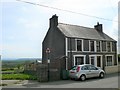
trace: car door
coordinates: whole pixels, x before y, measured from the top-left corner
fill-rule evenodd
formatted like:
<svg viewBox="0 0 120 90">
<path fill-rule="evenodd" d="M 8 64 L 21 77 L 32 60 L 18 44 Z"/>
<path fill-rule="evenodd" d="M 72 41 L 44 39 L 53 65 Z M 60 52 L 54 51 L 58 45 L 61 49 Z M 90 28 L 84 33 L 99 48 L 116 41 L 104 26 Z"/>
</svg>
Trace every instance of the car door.
<svg viewBox="0 0 120 90">
<path fill-rule="evenodd" d="M 91 73 L 89 69 L 89 65 L 86 65 L 82 67 L 82 73 L 86 75 L 87 78 L 91 77 Z"/>
<path fill-rule="evenodd" d="M 94 77 L 98 76 L 99 71 L 98 68 L 93 65 L 91 65 L 90 68 L 89 73 L 90 71 L 90 77 Z"/>
</svg>

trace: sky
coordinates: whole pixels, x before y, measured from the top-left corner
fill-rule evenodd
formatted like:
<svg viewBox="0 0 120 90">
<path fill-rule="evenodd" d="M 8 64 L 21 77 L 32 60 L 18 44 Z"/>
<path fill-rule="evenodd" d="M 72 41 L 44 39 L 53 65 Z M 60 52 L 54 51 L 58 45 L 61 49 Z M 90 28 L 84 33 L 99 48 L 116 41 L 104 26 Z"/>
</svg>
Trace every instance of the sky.
<svg viewBox="0 0 120 90">
<path fill-rule="evenodd" d="M 49 18 L 51 18 L 55 13 L 58 17 L 58 22 L 76 25 L 78 25 L 93 28 L 96 23 L 98 22 L 102 24 L 103 24 L 103 32 L 110 36 L 117 41 L 118 41 L 118 3 L 119 0 L 22 0 L 24 1 L 28 1 L 30 2 L 57 8 L 65 10 L 67 10 L 79 13 L 79 14 L 67 12 L 60 10 L 53 9 L 36 5 L 34 5 L 14 0 L 1 0 L 0 5 L 0 26 L 1 24 L 0 33 L 1 38 L 0 41 L 0 55 L 2 55 L 2 58 L 34 58 L 32 57 L 38 58 L 42 58 L 42 42 L 46 34 L 49 27 Z M 96 18 L 90 17 L 90 16 L 94 16 L 107 19 L 109 19 L 112 21 Z M 88 16 L 84 16 L 87 15 L 89 15 Z M 81 14 L 86 14 L 84 15 Z"/>
</svg>

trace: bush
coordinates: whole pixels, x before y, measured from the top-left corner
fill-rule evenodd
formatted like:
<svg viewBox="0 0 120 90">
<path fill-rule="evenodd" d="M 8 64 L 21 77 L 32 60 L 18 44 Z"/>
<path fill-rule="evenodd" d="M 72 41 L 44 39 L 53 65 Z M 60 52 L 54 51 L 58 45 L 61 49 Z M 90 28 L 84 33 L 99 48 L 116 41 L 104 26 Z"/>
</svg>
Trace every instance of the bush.
<svg viewBox="0 0 120 90">
<path fill-rule="evenodd" d="M 36 77 L 31 75 L 25 74 L 3 74 L 2 76 L 2 80 L 36 80 L 38 78 Z"/>
</svg>

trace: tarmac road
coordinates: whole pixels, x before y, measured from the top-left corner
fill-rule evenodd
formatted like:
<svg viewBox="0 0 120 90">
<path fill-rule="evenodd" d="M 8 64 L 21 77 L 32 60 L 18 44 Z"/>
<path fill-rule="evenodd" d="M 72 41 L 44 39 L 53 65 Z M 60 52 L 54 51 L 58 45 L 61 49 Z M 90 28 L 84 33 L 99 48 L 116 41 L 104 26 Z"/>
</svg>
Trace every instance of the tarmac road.
<svg viewBox="0 0 120 90">
<path fill-rule="evenodd" d="M 6 87 L 4 88 L 118 88 L 118 73 L 114 74 L 110 74 L 105 76 L 105 78 L 101 79 L 97 78 L 87 79 L 86 81 L 82 81 L 66 80 L 55 81 L 49 82 L 45 82 L 43 83 L 35 81 L 29 80 L 20 81 L 16 81 L 16 84 L 11 84 L 7 86 L 2 87 L 2 88 Z M 3 80 L 3 83 L 5 83 L 6 81 L 7 80 Z M 12 80 L 11 81 L 12 83 Z M 7 82 L 8 83 L 8 80 Z"/>
</svg>

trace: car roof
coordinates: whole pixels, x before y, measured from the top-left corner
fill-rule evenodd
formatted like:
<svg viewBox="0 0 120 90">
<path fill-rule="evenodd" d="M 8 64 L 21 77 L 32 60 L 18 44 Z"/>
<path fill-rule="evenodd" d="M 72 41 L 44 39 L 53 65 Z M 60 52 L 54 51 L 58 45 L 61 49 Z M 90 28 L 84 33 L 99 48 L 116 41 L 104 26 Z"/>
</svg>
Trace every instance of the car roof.
<svg viewBox="0 0 120 90">
<path fill-rule="evenodd" d="M 90 64 L 84 64 L 80 65 L 75 65 L 77 66 L 81 66 L 92 65 Z"/>
</svg>

